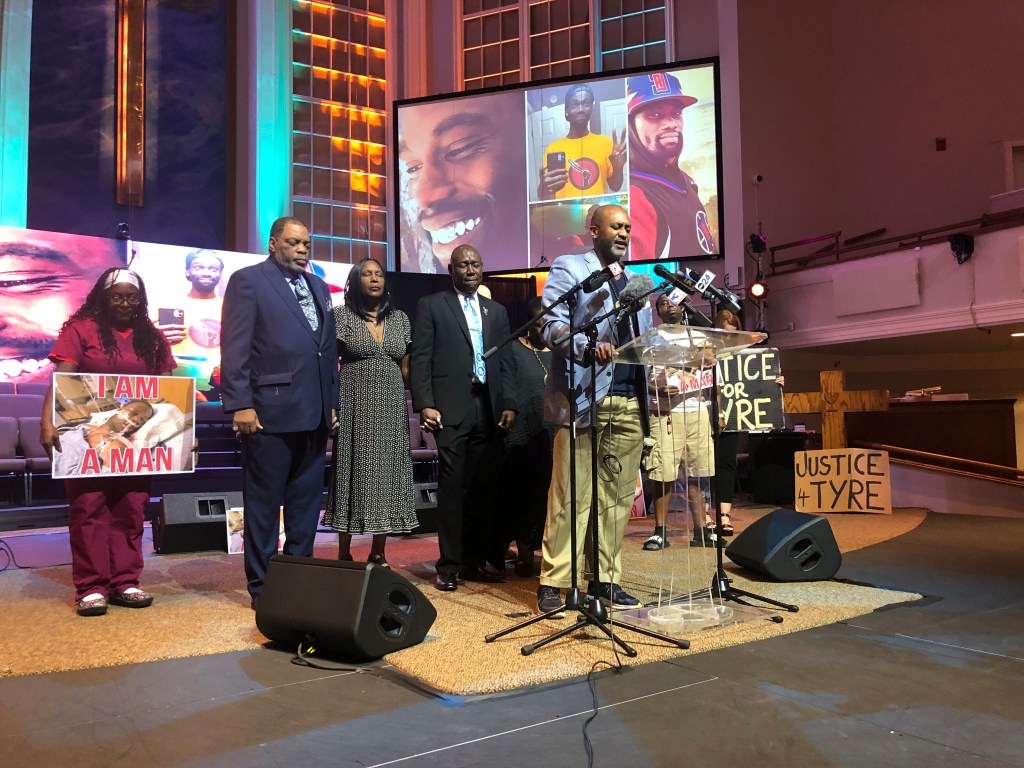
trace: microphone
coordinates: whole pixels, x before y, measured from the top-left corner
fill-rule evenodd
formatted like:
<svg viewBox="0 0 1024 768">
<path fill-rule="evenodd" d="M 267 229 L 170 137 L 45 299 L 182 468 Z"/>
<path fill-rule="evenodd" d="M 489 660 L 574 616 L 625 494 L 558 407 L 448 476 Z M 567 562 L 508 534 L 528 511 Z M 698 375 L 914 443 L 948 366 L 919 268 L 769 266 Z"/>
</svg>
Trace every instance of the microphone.
<svg viewBox="0 0 1024 768">
<path fill-rule="evenodd" d="M 591 293 L 595 291 L 600 287 L 611 279 L 611 273 L 606 267 L 605 269 L 597 270 L 593 272 L 580 283 L 581 290 L 585 293 Z"/>
<path fill-rule="evenodd" d="M 683 311 L 692 319 L 692 324 L 701 327 L 708 328 L 712 327 L 713 323 L 705 314 L 698 310 L 690 303 L 689 299 L 685 299 L 679 304 Z"/>
<path fill-rule="evenodd" d="M 695 290 L 700 292 L 702 298 L 709 301 L 715 299 L 723 306 L 737 313 L 742 310 L 738 296 L 727 290 L 716 287 L 712 283 L 715 275 L 708 270 L 698 277 L 695 271 L 684 267 L 681 271 L 686 281 L 692 281 Z"/>
<path fill-rule="evenodd" d="M 640 274 L 632 277 L 628 280 L 626 285 L 620 293 L 618 299 L 620 306 L 630 303 L 635 303 L 653 291 L 655 286 L 652 280 L 648 275 Z"/>
<path fill-rule="evenodd" d="M 616 279 L 623 273 L 623 269 L 620 263 L 613 261 L 606 265 L 603 269 L 594 271 L 579 284 L 584 293 L 592 293 L 609 280 Z"/>
<path fill-rule="evenodd" d="M 698 292 L 703 299 L 711 301 L 713 299 L 734 312 L 741 312 L 739 297 L 727 290 L 715 287 L 711 282 L 715 276 L 709 270 L 698 276 L 695 271 L 684 267 L 677 273 L 673 274 L 659 264 L 654 267 L 655 273 L 675 286 L 692 295 Z"/>
<path fill-rule="evenodd" d="M 618 296 L 617 305 L 619 309 L 615 319 L 616 324 L 621 321 L 626 314 L 637 311 L 640 305 L 641 300 L 654 291 L 655 287 L 652 279 L 643 273 L 630 278 L 625 286 Z"/>
<path fill-rule="evenodd" d="M 675 287 L 691 295 L 695 292 L 692 285 L 685 282 L 678 276 L 668 270 L 661 264 L 656 264 L 653 269 L 654 273 L 671 284 Z"/>
</svg>

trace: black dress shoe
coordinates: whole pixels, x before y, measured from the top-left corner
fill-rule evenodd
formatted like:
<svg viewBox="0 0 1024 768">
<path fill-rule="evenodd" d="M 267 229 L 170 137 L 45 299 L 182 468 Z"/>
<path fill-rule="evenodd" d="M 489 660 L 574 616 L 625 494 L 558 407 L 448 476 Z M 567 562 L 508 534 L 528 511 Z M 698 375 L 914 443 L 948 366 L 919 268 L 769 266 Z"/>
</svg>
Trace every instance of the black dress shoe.
<svg viewBox="0 0 1024 768">
<path fill-rule="evenodd" d="M 451 592 L 456 591 L 457 587 L 456 574 L 452 573 L 437 573 L 435 579 L 435 588 L 441 591 Z"/>
<path fill-rule="evenodd" d="M 537 575 L 534 566 L 533 562 L 516 561 L 514 568 L 514 571 L 517 576 L 527 578 Z"/>
<path fill-rule="evenodd" d="M 255 596 L 251 598 L 251 609 L 256 612 L 258 605 L 258 597 Z"/>
<path fill-rule="evenodd" d="M 481 567 L 469 567 L 460 570 L 459 574 L 462 579 L 466 581 L 485 583 L 504 583 L 506 580 L 504 574 L 496 571 Z"/>
</svg>

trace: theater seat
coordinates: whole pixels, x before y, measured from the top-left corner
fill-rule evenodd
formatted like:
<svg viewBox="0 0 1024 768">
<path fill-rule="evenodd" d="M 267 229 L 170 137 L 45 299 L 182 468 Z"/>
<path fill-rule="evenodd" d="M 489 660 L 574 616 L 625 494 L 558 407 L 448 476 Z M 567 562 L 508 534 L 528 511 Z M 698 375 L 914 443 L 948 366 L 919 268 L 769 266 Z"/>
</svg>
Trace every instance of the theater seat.
<svg viewBox="0 0 1024 768">
<path fill-rule="evenodd" d="M 435 439 L 432 433 L 426 433 L 420 429 L 420 421 L 418 416 L 412 416 L 409 420 L 409 432 L 410 454 L 414 467 L 414 478 L 415 476 L 415 464 L 429 464 L 429 476 L 431 481 L 436 481 L 438 473 L 438 452 Z"/>
<path fill-rule="evenodd" d="M 27 460 L 22 456 L 18 456 L 19 432 L 19 427 L 17 419 L 13 417 L 0 417 L 0 473 L 13 476 L 21 475 L 25 486 L 25 498 L 28 498 Z"/>
<path fill-rule="evenodd" d="M 10 417 L 34 416 L 38 418 L 42 411 L 44 395 L 40 394 L 0 394 L 0 415 Z"/>
<path fill-rule="evenodd" d="M 32 495 L 32 479 L 34 474 L 47 474 L 51 473 L 52 463 L 49 456 L 40 442 L 40 416 L 23 416 L 18 419 L 19 439 L 21 450 L 26 460 L 26 503 L 30 503 Z"/>
</svg>

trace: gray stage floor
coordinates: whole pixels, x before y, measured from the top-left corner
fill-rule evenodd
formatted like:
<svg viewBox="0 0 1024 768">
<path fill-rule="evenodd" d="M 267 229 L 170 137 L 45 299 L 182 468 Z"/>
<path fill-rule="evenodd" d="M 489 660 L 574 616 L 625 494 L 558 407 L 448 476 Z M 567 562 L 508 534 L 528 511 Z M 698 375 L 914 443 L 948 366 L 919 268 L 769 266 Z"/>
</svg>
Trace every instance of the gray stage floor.
<svg viewBox="0 0 1024 768">
<path fill-rule="evenodd" d="M 805 632 L 593 677 L 599 711 L 589 728 L 594 766 L 1024 766 L 1024 519 L 986 518 L 931 514 L 920 527 L 897 539 L 846 555 L 839 577 L 926 594 L 922 601 Z M 480 766 L 587 766 L 582 728 L 594 705 L 590 688 L 584 679 L 477 700 L 434 697 L 379 669 L 371 673 L 323 672 L 292 665 L 290 652 L 264 650 L 44 676 L 0 679 L 0 765 L 71 768 L 94 766 Z"/>
</svg>

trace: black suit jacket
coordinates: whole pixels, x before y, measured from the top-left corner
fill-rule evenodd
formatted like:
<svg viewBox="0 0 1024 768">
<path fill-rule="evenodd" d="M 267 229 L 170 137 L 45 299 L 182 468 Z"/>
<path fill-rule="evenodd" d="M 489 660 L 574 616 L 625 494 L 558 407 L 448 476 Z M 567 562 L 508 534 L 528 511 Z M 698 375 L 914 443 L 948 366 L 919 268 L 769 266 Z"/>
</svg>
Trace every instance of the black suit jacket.
<svg viewBox="0 0 1024 768">
<path fill-rule="evenodd" d="M 253 407 L 264 429 L 270 432 L 312 431 L 323 421 L 330 427 L 332 410 L 338 402 L 338 362 L 335 328 L 328 285 L 310 272 L 304 275 L 320 314 L 319 329 L 313 331 L 282 271 L 272 259 L 239 270 L 232 275 L 226 288 L 222 311 L 221 365 L 221 389 L 225 413 Z"/>
<path fill-rule="evenodd" d="M 441 412 L 442 424 L 455 426 L 464 420 L 472 395 L 473 353 L 471 337 L 459 296 L 452 289 L 423 297 L 418 304 L 415 324 L 412 335 L 410 381 L 414 409 L 418 412 L 430 406 Z M 494 418 L 498 419 L 503 410 L 517 410 L 515 398 L 514 365 L 507 346 L 486 360 L 487 382 Z M 510 333 L 508 317 L 503 306 L 478 294 L 482 315 L 484 351 L 505 340 Z"/>
</svg>

